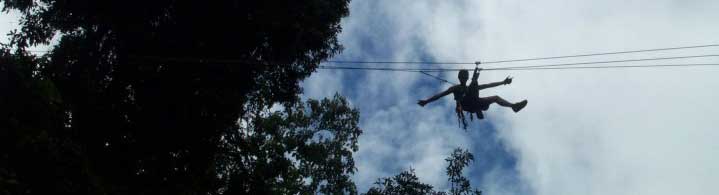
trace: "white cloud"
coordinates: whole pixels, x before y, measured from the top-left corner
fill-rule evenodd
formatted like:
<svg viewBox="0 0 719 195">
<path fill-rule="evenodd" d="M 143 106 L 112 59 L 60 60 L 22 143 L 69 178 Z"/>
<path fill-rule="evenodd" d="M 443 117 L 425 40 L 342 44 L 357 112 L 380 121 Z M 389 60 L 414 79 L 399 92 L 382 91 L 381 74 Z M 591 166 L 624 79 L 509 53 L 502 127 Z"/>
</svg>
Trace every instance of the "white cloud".
<svg viewBox="0 0 719 195">
<path fill-rule="evenodd" d="M 483 73 L 479 82 L 499 81 L 510 73 L 516 82 L 509 86 L 488 90 L 482 94 L 498 94 L 512 101 L 529 98 L 529 106 L 518 114 L 493 106 L 487 114 L 495 117 L 500 137 L 517 156 L 519 175 L 535 194 L 715 194 L 719 192 L 712 184 L 719 179 L 719 158 L 714 151 L 719 145 L 715 116 L 719 116 L 717 67 L 690 68 L 488 72 Z M 438 61 L 473 61 L 479 58 L 485 61 L 692 45 L 713 44 L 719 42 L 719 27 L 714 23 L 719 17 L 719 1 L 636 0 L 576 1 L 557 0 L 543 1 L 495 0 L 488 1 L 353 1 L 350 18 L 345 20 L 342 40 L 347 48 L 343 56 L 350 59 L 375 60 L 361 45 L 367 36 L 377 46 L 393 48 L 388 60 L 418 60 L 423 49 Z M 379 177 L 392 175 L 412 163 L 423 181 L 442 187 L 444 178 L 444 158 L 454 146 L 469 148 L 472 143 L 450 117 L 437 116 L 451 114 L 451 98 L 438 103 L 444 105 L 420 108 L 413 104 L 415 99 L 430 95 L 436 86 L 415 86 L 426 77 L 404 73 L 377 72 L 359 76 L 355 81 L 363 84 L 334 87 L 344 93 L 351 90 L 358 95 L 349 98 L 362 109 L 364 133 L 360 141 L 360 150 L 356 157 L 360 173 L 356 177 L 362 187 Z M 707 54 L 719 54 L 719 47 L 692 50 L 548 61 L 554 63 Z M 486 175 L 472 176 L 485 178 L 478 187 L 502 194 L 518 193 L 505 184 L 491 179 L 501 180 L 502 173 L 491 171 Z M 635 64 L 719 63 L 717 58 L 640 63 Z M 319 71 L 310 79 L 318 79 L 336 74 Z M 447 80 L 455 80 L 454 75 L 446 74 Z M 392 34 L 378 33 L 389 30 Z"/>
</svg>

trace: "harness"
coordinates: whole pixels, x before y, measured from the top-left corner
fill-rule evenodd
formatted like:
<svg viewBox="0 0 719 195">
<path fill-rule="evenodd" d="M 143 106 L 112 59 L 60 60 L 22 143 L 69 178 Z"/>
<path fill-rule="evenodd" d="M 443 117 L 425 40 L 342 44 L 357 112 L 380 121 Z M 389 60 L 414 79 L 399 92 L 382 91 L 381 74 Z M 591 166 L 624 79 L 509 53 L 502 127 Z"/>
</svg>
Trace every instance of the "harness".
<svg viewBox="0 0 719 195">
<path fill-rule="evenodd" d="M 478 72 L 476 68 L 472 76 L 472 80 L 469 86 L 462 86 L 461 90 L 458 93 L 460 94 L 455 94 L 455 100 L 458 101 L 462 108 L 456 111 L 458 118 L 458 123 L 466 130 L 467 123 L 463 111 L 469 113 L 470 121 L 473 121 L 473 113 L 476 113 L 478 120 L 484 118 L 482 112 L 482 108 L 480 108 L 479 87 L 477 81 Z M 480 62 L 475 62 L 477 68 Z"/>
</svg>

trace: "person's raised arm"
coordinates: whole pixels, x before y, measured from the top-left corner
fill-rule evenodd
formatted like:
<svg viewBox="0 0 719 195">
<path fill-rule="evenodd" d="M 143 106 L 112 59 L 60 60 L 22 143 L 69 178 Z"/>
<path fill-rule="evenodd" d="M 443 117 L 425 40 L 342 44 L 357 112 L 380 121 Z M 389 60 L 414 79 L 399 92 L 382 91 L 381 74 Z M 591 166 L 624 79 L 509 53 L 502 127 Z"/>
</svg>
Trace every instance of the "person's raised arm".
<svg viewBox="0 0 719 195">
<path fill-rule="evenodd" d="M 490 83 L 479 85 L 479 89 L 481 90 L 482 89 L 490 88 L 498 86 L 507 84 L 511 84 L 513 78 L 509 77 L 508 77 L 503 81 Z"/>
<path fill-rule="evenodd" d="M 473 72 L 472 81 L 473 82 L 477 82 L 477 81 L 479 74 L 480 70 L 483 70 L 477 67 L 476 66 Z"/>
<path fill-rule="evenodd" d="M 444 91 L 429 98 L 425 100 L 419 100 L 418 103 L 421 106 L 423 106 L 438 99 L 451 93 L 452 93 L 454 89 L 455 91 L 455 87 L 453 86 Z"/>
</svg>

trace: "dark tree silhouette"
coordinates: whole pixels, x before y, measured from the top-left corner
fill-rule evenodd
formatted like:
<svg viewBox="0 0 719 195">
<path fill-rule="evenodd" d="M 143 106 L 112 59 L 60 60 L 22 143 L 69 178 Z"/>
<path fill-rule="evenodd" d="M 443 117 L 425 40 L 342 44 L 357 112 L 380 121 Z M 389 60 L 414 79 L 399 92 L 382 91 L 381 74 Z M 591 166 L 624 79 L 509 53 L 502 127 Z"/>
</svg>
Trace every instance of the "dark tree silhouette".
<svg viewBox="0 0 719 195">
<path fill-rule="evenodd" d="M 368 195 L 403 195 L 408 194 L 417 195 L 421 194 L 440 195 L 450 194 L 453 195 L 469 195 L 473 194 L 478 195 L 482 195 L 481 191 L 471 188 L 469 180 L 462 175 L 462 170 L 474 159 L 473 155 L 466 150 L 456 148 L 446 160 L 449 164 L 447 168 L 448 181 L 450 182 L 450 187 L 449 192 L 437 191 L 433 189 L 434 187 L 428 184 L 421 183 L 415 173 L 413 169 L 401 172 L 401 173 L 390 178 L 380 178 L 373 187 L 368 190 L 365 194 Z"/>
<path fill-rule="evenodd" d="M 320 62 L 338 53 L 341 49 L 336 37 L 340 30 L 339 20 L 348 14 L 348 0 L 311 0 L 185 1 L 163 0 L 150 1 L 36 0 L 2 0 L 4 11 L 20 11 L 20 30 L 12 32 L 9 46 L 4 44 L 0 59 L 0 111 L 3 125 L 0 134 L 0 193 L 27 194 L 71 193 L 76 194 L 210 194 L 229 192 L 353 192 L 354 188 L 347 176 L 355 169 L 351 157 L 359 130 L 356 126 L 356 113 L 339 97 L 319 103 L 310 100 L 309 108 L 300 107 L 298 95 L 301 91 L 298 82 L 314 71 Z M 59 41 L 46 56 L 37 58 L 28 54 L 26 47 L 48 43 L 56 35 Z M 283 114 L 266 114 L 273 104 L 285 108 Z M 333 141 L 314 140 L 317 134 L 331 136 Z"/>
<path fill-rule="evenodd" d="M 446 193 L 435 191 L 433 186 L 426 184 L 420 182 L 413 169 L 410 170 L 402 172 L 390 178 L 380 178 L 375 184 L 376 186 L 369 189 L 365 194 L 368 195 L 408 195 L 431 194 L 441 195 Z"/>
<path fill-rule="evenodd" d="M 311 100 L 307 101 L 306 105 L 298 104 L 285 108 L 283 112 L 277 111 L 270 113 L 259 111 L 243 118 L 240 122 L 239 132 L 232 131 L 222 136 L 223 150 L 229 154 L 218 160 L 222 165 L 219 172 L 222 176 L 230 179 L 227 187 L 222 189 L 230 194 L 314 194 L 318 192 L 325 194 L 357 194 L 355 185 L 350 179 L 350 175 L 356 171 L 352 154 L 358 149 L 357 140 L 362 131 L 358 128 L 359 112 L 349 107 L 347 101 L 338 94 L 332 99 L 326 99 L 321 101 Z"/>
<path fill-rule="evenodd" d="M 471 188 L 470 184 L 468 179 L 462 175 L 462 171 L 464 167 L 468 166 L 470 162 L 474 160 L 474 156 L 466 150 L 464 150 L 457 148 L 452 152 L 451 156 L 445 159 L 449 164 L 446 170 L 451 187 L 449 193 L 453 195 L 457 195 L 472 194 L 480 195 L 481 191 Z"/>
</svg>

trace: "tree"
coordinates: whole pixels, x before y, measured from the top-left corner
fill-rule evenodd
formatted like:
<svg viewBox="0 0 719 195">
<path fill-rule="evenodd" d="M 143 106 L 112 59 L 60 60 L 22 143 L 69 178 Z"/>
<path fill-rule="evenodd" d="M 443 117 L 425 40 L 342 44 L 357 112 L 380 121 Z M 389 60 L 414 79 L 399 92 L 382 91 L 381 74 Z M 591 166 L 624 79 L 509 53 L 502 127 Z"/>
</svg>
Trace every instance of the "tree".
<svg viewBox="0 0 719 195">
<path fill-rule="evenodd" d="M 320 101 L 308 100 L 306 106 L 299 104 L 286 108 L 283 112 L 277 111 L 270 113 L 257 112 L 247 120 L 243 120 L 239 133 L 229 133 L 224 135 L 223 148 L 228 154 L 221 161 L 223 165 L 221 174 L 230 179 L 226 189 L 229 194 L 315 194 L 319 192 L 326 194 L 357 194 L 355 185 L 350 179 L 350 175 L 355 172 L 354 161 L 352 155 L 358 149 L 357 140 L 362 131 L 358 128 L 359 112 L 349 107 L 347 101 L 339 95 L 335 95 L 333 99 L 327 99 Z"/>
<path fill-rule="evenodd" d="M 452 151 L 451 156 L 445 159 L 449 164 L 446 170 L 447 174 L 449 177 L 448 179 L 451 185 L 450 194 L 454 195 L 458 195 L 471 194 L 481 195 L 481 191 L 471 188 L 470 184 L 468 179 L 462 175 L 464 167 L 468 166 L 470 162 L 474 160 L 474 156 L 468 151 L 457 148 Z"/>
<path fill-rule="evenodd" d="M 84 171 L 77 165 L 82 163 L 82 158 L 79 154 L 78 147 L 68 138 L 68 133 L 57 129 L 64 126 L 67 122 L 60 104 L 61 98 L 50 80 L 34 78 L 34 68 L 30 66 L 17 66 L 17 64 L 32 64 L 39 63 L 38 59 L 25 55 L 12 55 L 8 49 L 0 49 L 0 194 L 15 194 L 64 192 L 71 193 L 83 186 L 92 186 L 87 180 L 79 180 L 80 175 L 84 175 Z M 49 186 L 57 186 L 55 189 Z"/>
<path fill-rule="evenodd" d="M 299 82 L 313 72 L 320 62 L 338 53 L 342 49 L 336 37 L 340 30 L 339 20 L 348 14 L 348 0 L 313 0 L 297 1 L 281 0 L 221 1 L 126 1 L 2 0 L 4 11 L 15 10 L 21 13 L 21 29 L 11 33 L 10 45 L 3 46 L 1 76 L 3 91 L 2 99 L 3 128 L 0 133 L 4 145 L 0 159 L 0 188 L 10 193 L 49 193 L 53 192 L 115 194 L 203 194 L 242 189 L 241 174 L 254 175 L 226 167 L 243 165 L 228 157 L 245 148 L 237 143 L 230 144 L 225 138 L 234 136 L 241 140 L 239 129 L 247 129 L 236 121 L 259 121 L 257 113 L 279 104 L 291 111 L 299 102 Z M 344 159 L 343 163 L 316 162 L 304 170 L 313 177 L 324 177 L 314 173 L 344 171 L 353 166 Z M 48 43 L 54 35 L 60 40 L 47 55 L 39 57 L 28 55 L 27 47 Z M 347 157 L 346 151 L 335 148 L 319 155 Z M 271 126 L 253 126 L 252 131 L 263 135 Z M 283 149 L 301 155 L 316 155 L 299 152 L 301 144 Z M 343 185 L 343 178 L 327 177 L 327 181 Z M 291 171 L 284 171 L 276 176 L 285 179 Z M 259 150 L 252 154 L 276 158 Z M 262 140 L 250 140 L 249 144 L 267 144 Z M 277 135 L 281 141 L 298 141 Z"/>
<path fill-rule="evenodd" d="M 468 179 L 462 176 L 462 170 L 474 159 L 473 155 L 466 150 L 456 148 L 446 160 L 449 164 L 447 168 L 448 181 L 450 182 L 450 187 L 449 192 L 435 191 L 433 186 L 426 184 L 420 182 L 418 177 L 415 175 L 414 170 L 404 171 L 397 175 L 391 178 L 380 178 L 373 187 L 368 190 L 365 194 L 368 195 L 389 195 L 412 194 L 429 194 L 442 195 L 446 194 L 457 195 L 468 195 L 472 194 L 481 195 L 481 191 L 476 189 L 472 189 Z"/>
<path fill-rule="evenodd" d="M 413 169 L 410 168 L 410 170 L 402 172 L 390 178 L 380 178 L 375 184 L 376 186 L 369 189 L 365 194 L 368 195 L 405 195 L 434 194 L 439 195 L 446 194 L 443 192 L 438 192 L 433 189 L 434 187 L 428 184 L 421 183 L 415 173 Z"/>
</svg>

